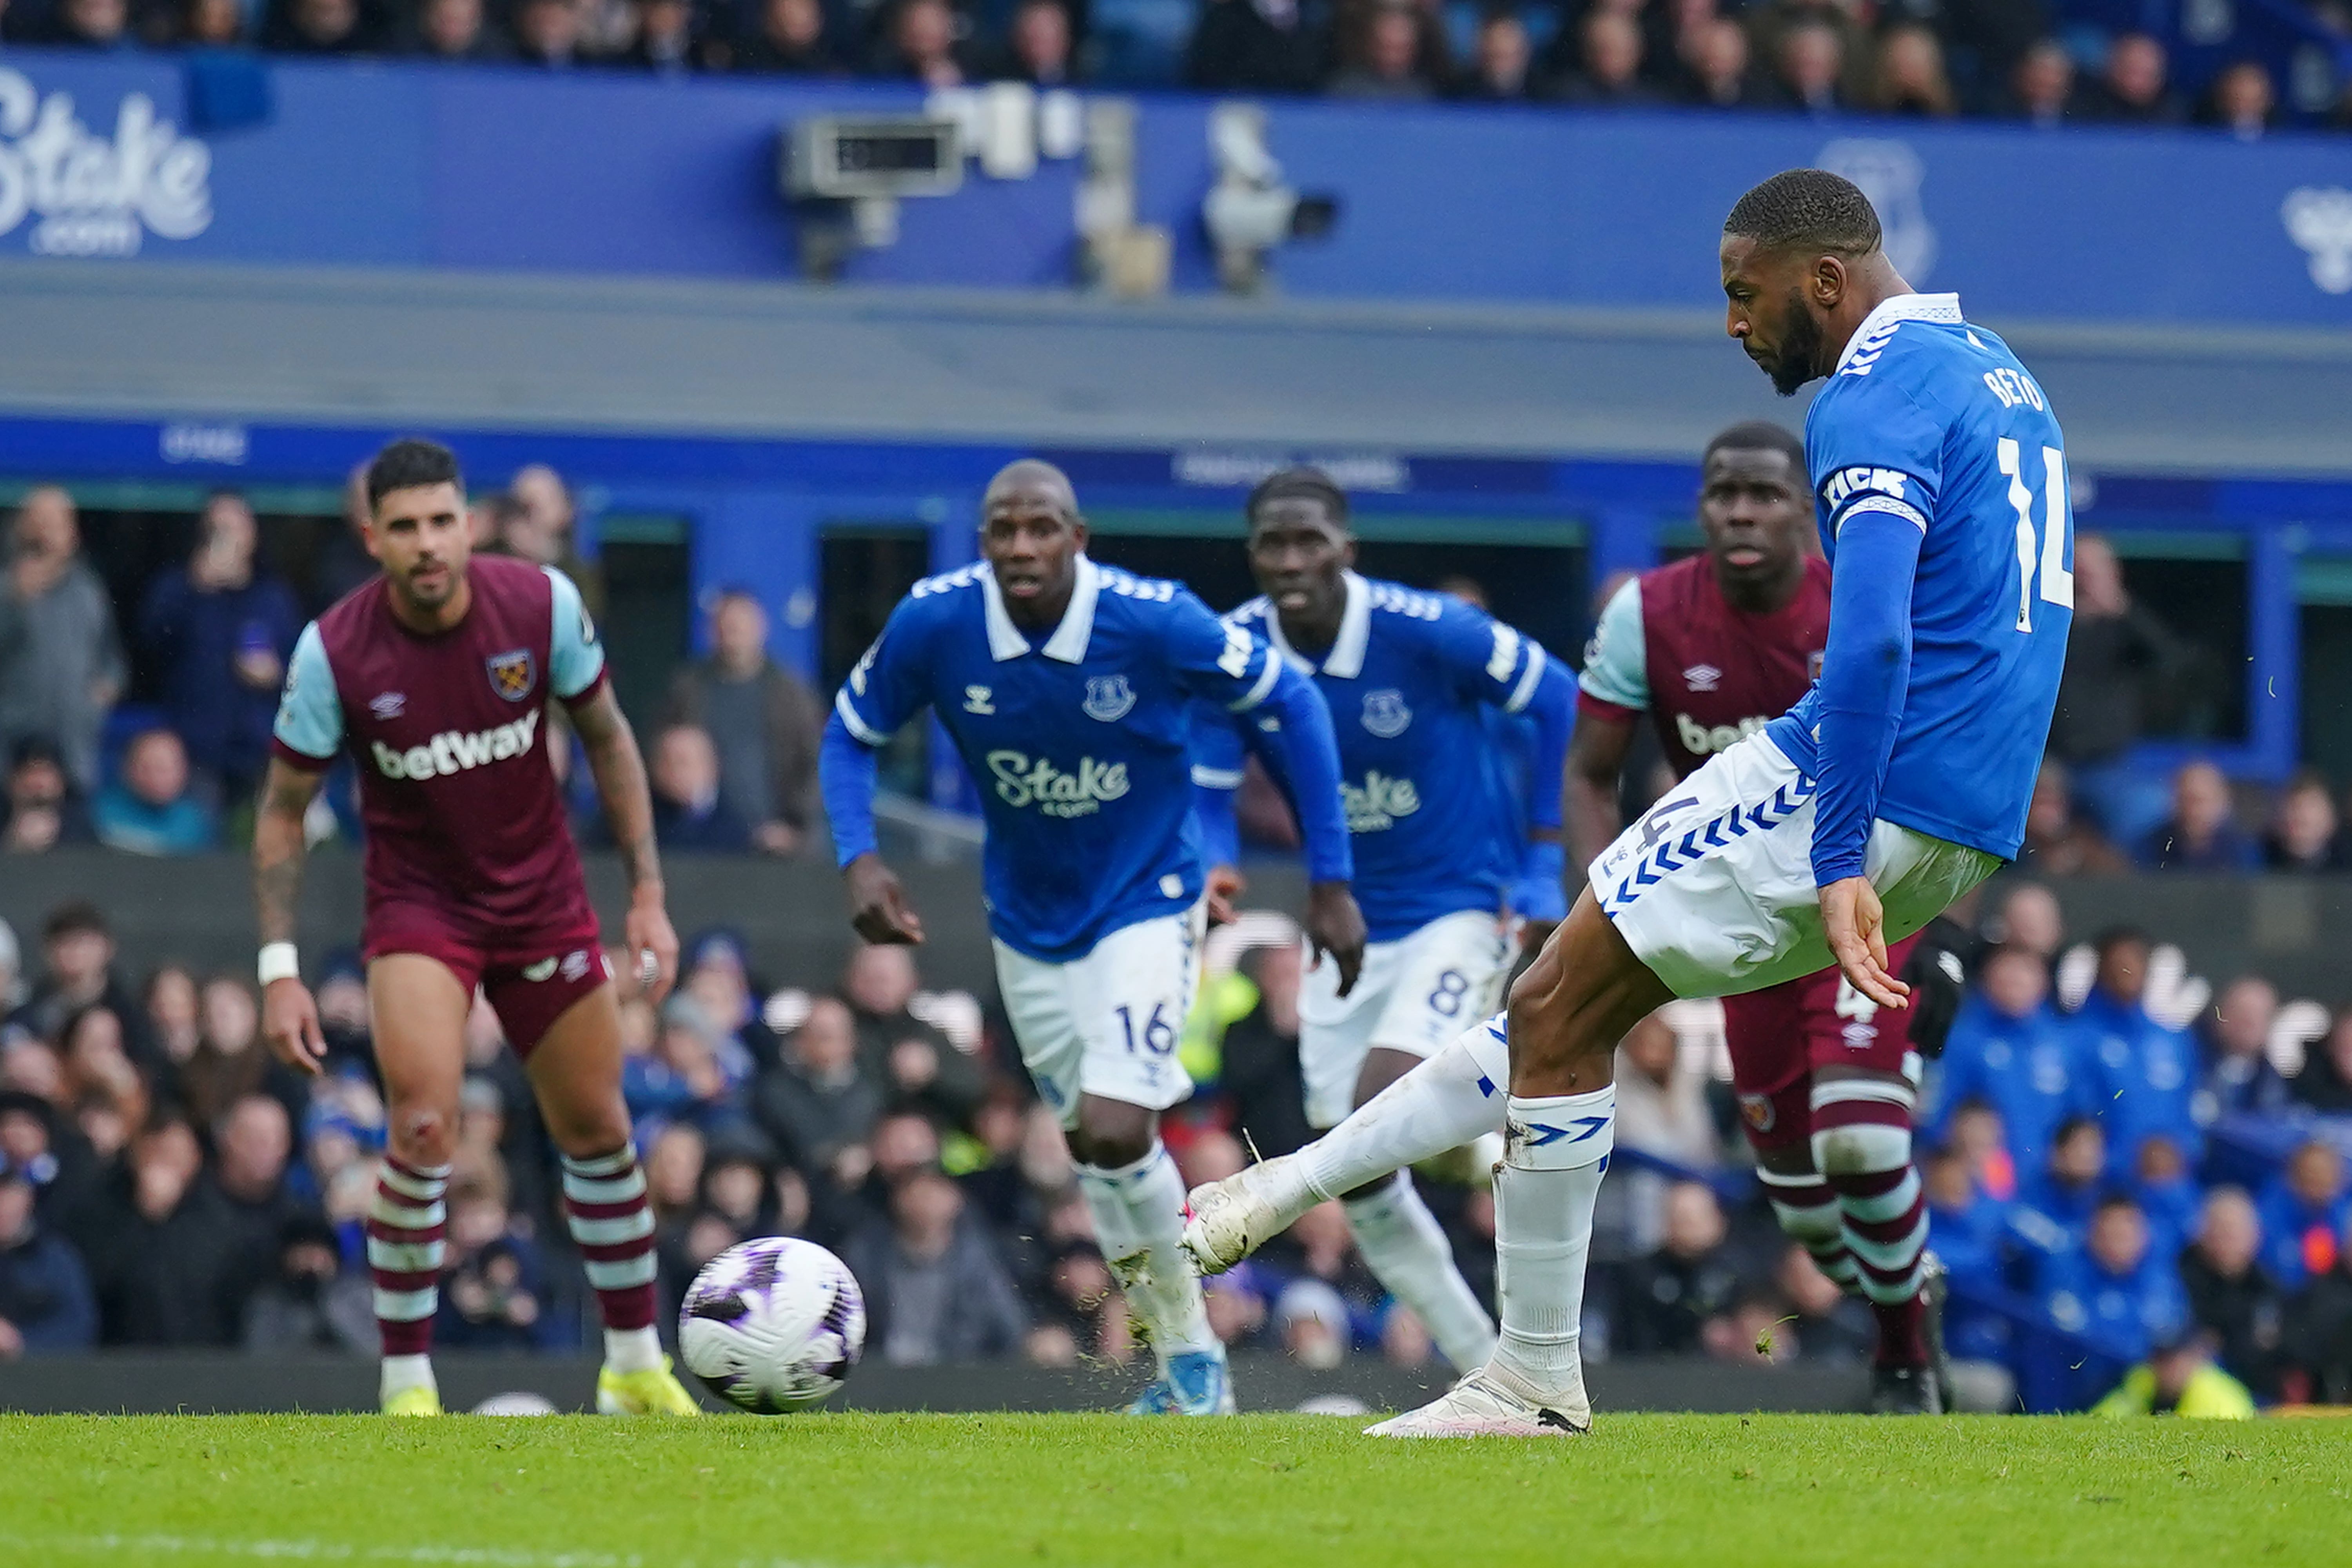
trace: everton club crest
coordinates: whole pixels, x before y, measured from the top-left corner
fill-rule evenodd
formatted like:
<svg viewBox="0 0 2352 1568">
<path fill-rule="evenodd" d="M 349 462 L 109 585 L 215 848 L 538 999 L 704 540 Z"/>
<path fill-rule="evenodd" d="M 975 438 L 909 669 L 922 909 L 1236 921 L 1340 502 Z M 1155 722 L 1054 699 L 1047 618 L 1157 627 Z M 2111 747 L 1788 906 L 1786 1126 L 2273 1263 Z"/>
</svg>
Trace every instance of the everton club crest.
<svg viewBox="0 0 2352 1568">
<path fill-rule="evenodd" d="M 1375 736 L 1383 739 L 1391 739 L 1402 733 L 1410 725 L 1412 715 L 1401 691 L 1393 689 L 1384 689 L 1366 693 L 1362 700 L 1361 720 L 1364 728 Z"/>
<path fill-rule="evenodd" d="M 1113 722 L 1125 716 L 1134 705 L 1135 696 L 1125 675 L 1088 678 L 1083 710 L 1088 716 L 1099 721 Z"/>
<path fill-rule="evenodd" d="M 538 675 L 534 655 L 528 648 L 516 648 L 494 655 L 485 659 L 491 688 L 501 698 L 509 702 L 521 702 L 536 689 Z"/>
</svg>

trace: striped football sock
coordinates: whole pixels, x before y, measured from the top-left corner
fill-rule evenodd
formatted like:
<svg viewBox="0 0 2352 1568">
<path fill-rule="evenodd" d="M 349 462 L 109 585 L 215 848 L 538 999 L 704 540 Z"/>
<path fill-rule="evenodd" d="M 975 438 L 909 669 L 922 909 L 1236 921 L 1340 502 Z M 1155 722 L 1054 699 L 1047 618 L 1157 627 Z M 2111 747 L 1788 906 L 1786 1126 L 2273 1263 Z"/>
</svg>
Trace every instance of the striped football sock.
<svg viewBox="0 0 2352 1568">
<path fill-rule="evenodd" d="M 386 1155 L 380 1168 L 376 1194 L 365 1225 L 367 1252 L 383 1356 L 389 1361 L 404 1357 L 403 1372 L 413 1374 L 418 1363 L 429 1353 L 446 1237 L 445 1194 L 450 1173 L 450 1166 L 423 1167 Z M 430 1382 L 429 1368 L 423 1378 L 413 1381 Z"/>
<path fill-rule="evenodd" d="M 633 1148 L 626 1144 L 612 1153 L 584 1158 L 562 1156 L 563 1204 L 568 1227 L 581 1252 L 587 1279 L 597 1296 L 605 1330 L 607 1363 L 623 1373 L 658 1363 L 659 1350 L 653 1328 L 656 1313 L 655 1221 L 647 1203 L 646 1187 Z"/>
</svg>

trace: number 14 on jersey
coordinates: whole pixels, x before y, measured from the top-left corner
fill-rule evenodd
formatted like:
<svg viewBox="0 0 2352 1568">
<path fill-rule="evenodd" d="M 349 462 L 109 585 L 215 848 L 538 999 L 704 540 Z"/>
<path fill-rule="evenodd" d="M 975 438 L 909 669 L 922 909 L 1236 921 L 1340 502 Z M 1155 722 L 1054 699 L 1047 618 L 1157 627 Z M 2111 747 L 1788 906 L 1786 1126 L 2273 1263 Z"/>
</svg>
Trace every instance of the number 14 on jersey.
<svg viewBox="0 0 2352 1568">
<path fill-rule="evenodd" d="M 2047 446 L 2042 447 L 2041 498 L 2044 517 L 2038 542 L 2034 513 L 2036 496 L 2024 473 L 2025 455 L 2016 438 L 2001 437 L 1997 443 L 2000 471 L 2009 479 L 2009 498 L 2017 514 L 2017 552 L 2021 574 L 2018 631 L 2032 631 L 2032 606 L 2036 595 L 2037 563 L 2041 601 L 2071 608 L 2074 603 L 2074 576 L 2064 563 L 2072 531 L 2069 490 L 2062 448 Z"/>
</svg>

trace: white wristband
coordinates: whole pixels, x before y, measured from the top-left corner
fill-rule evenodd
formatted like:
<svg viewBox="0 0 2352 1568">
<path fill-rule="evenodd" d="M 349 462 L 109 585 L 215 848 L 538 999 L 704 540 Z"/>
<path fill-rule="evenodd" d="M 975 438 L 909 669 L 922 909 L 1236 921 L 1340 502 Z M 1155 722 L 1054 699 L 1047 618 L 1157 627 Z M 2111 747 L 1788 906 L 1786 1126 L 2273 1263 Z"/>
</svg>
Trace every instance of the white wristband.
<svg viewBox="0 0 2352 1568">
<path fill-rule="evenodd" d="M 265 988 L 278 980 L 299 978 L 299 956 L 296 945 L 289 941 L 267 943 L 259 951 L 257 963 L 258 983 Z"/>
</svg>

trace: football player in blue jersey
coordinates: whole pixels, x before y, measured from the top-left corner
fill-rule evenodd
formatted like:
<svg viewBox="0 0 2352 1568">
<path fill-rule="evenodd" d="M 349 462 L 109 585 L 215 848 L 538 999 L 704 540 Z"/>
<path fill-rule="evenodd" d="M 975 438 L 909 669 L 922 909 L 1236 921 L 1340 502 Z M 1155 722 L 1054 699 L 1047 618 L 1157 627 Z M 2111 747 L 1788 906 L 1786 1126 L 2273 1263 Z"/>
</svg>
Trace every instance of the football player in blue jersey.
<svg viewBox="0 0 2352 1568">
<path fill-rule="evenodd" d="M 1435 1403 L 1370 1429 L 1392 1436 L 1563 1434 L 1590 1429 L 1578 1335 L 1593 1203 L 1613 1135 L 1612 1047 L 1633 1024 L 1672 997 L 1744 994 L 1837 963 L 1855 989 L 1884 1008 L 1906 1006 L 1911 988 L 1887 971 L 1886 944 L 1917 930 L 2017 852 L 2053 707 L 2071 617 L 2073 538 L 2063 437 L 2043 390 L 1995 333 L 1965 321 L 1956 297 L 1915 292 L 1885 254 L 1876 214 L 1853 183 L 1821 170 L 1775 175 L 1741 197 L 1725 224 L 1719 253 L 1728 332 L 1785 394 L 1827 377 L 1808 416 L 1807 455 L 1821 536 L 1836 567 L 1822 677 L 1793 711 L 1710 760 L 1595 860 L 1571 914 L 1513 987 L 1505 1020 L 1510 1062 L 1506 1157 L 1496 1174 L 1499 1341 L 1495 1356 Z M 1916 1366 L 1902 1389 L 1878 1388 L 1878 1408 L 1936 1412 L 1946 1396 L 1931 1367 Z M 1915 1194 L 1888 1192 L 1888 1214 L 1901 1214 Z"/>
<path fill-rule="evenodd" d="M 1536 642 L 1458 600 L 1359 576 L 1347 498 L 1322 471 L 1296 468 L 1268 477 L 1247 500 L 1249 564 L 1263 595 L 1228 615 L 1227 624 L 1262 637 L 1321 690 L 1337 733 L 1358 895 L 1370 931 L 1362 977 L 1341 996 L 1328 966 L 1308 973 L 1299 999 L 1301 1065 L 1308 1124 L 1327 1131 L 1494 1010 L 1518 950 L 1515 919 L 1555 924 L 1562 915 L 1561 772 L 1574 706 L 1573 677 Z M 1311 1194 L 1340 1199 L 1364 1260 L 1391 1293 L 1421 1317 L 1445 1357 L 1464 1372 L 1483 1364 L 1494 1348 L 1494 1324 L 1457 1268 L 1447 1237 L 1403 1172 L 1349 1190 Z M 1215 892 L 1239 886 L 1233 799 L 1245 752 L 1273 738 L 1271 716 L 1226 714 L 1204 705 L 1196 732 L 1193 773 Z M 1529 716 L 1535 727 L 1529 821 L 1524 824 L 1505 754 L 1486 724 L 1489 712 Z M 1286 1181 L 1286 1173 L 1255 1166 L 1237 1180 Z M 1268 769 L 1287 788 L 1281 756 L 1270 754 Z"/>
<path fill-rule="evenodd" d="M 1086 555 L 1087 528 L 1066 478 L 1051 465 L 1026 459 L 1000 471 L 984 495 L 981 563 L 916 585 L 840 690 L 821 748 L 821 779 L 856 931 L 870 942 L 920 942 L 923 926 L 877 850 L 874 825 L 875 750 L 926 706 L 931 708 L 979 786 L 987 832 L 982 873 L 1002 996 L 1025 1064 L 1066 1131 L 1099 1245 L 1158 1358 L 1160 1376 L 1132 1408 L 1139 1414 L 1222 1415 L 1234 1407 L 1224 1356 L 1181 1242 L 1184 1187 L 1157 1133 L 1158 1114 L 1192 1091 L 1176 1051 L 1193 991 L 1204 886 L 1188 756 L 1195 700 L 1274 719 L 1306 839 L 1311 887 L 1304 923 L 1319 968 L 1345 995 L 1361 966 L 1366 929 L 1349 888 L 1352 867 L 1330 719 L 1316 689 L 1247 630 L 1223 624 L 1184 587 L 1098 566 Z"/>
</svg>

